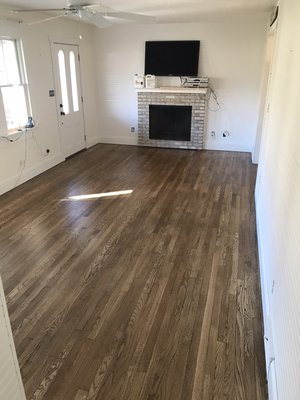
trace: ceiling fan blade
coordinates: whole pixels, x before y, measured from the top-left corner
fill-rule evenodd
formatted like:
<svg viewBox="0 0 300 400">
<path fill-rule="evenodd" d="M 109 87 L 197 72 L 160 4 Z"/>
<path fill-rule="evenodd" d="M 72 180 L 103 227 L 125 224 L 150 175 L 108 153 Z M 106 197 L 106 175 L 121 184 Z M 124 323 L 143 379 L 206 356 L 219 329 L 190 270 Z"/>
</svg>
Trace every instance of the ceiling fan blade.
<svg viewBox="0 0 300 400">
<path fill-rule="evenodd" d="M 29 26 L 38 24 L 42 23 L 56 19 L 64 17 L 68 15 L 68 13 L 64 13 L 66 14 L 51 17 L 44 19 L 36 21 L 35 21 L 28 23 Z"/>
<path fill-rule="evenodd" d="M 101 13 L 92 12 L 87 10 L 80 10 L 77 15 L 79 16 L 79 18 L 86 22 L 88 22 L 94 25 L 99 28 L 103 28 L 107 27 L 111 25 L 111 23 L 102 16 Z"/>
<path fill-rule="evenodd" d="M 122 19 L 126 19 L 131 21 L 142 22 L 146 22 L 144 23 L 151 22 L 156 22 L 156 18 L 155 17 L 139 14 L 125 12 L 117 11 L 110 11 L 112 12 L 99 13 L 105 16 L 117 18 Z"/>
<path fill-rule="evenodd" d="M 30 25 L 36 24 L 48 21 L 66 16 L 74 16 L 79 17 L 82 21 L 87 22 L 94 25 L 99 28 L 104 28 L 110 26 L 111 22 L 106 17 L 114 18 L 137 22 L 142 23 L 146 23 L 157 22 L 155 17 L 127 12 L 118 11 L 106 6 L 99 4 L 83 3 L 78 0 L 74 0 L 76 3 L 71 4 L 67 7 L 60 8 L 28 9 L 21 9 L 13 10 L 13 12 L 18 13 L 47 12 L 63 13 L 59 15 L 38 21 L 30 23 Z M 97 7 L 99 10 L 96 11 Z"/>
<path fill-rule="evenodd" d="M 83 1 L 85 0 L 70 0 L 72 1 L 68 1 L 68 7 L 73 8 L 86 7 L 90 7 L 99 6 L 99 0 Z"/>
<path fill-rule="evenodd" d="M 87 9 L 91 11 L 94 11 L 102 13 L 112 12 L 116 11 L 112 8 L 107 6 L 102 3 L 96 3 L 94 4 L 85 4 L 87 5 L 83 6 L 85 10 L 86 9 Z"/>
<path fill-rule="evenodd" d="M 39 12 L 63 12 L 72 11 L 76 11 L 76 9 L 74 8 L 60 8 L 56 9 L 52 8 L 53 9 L 23 9 L 13 10 L 13 12 L 18 13 L 22 13 Z"/>
</svg>

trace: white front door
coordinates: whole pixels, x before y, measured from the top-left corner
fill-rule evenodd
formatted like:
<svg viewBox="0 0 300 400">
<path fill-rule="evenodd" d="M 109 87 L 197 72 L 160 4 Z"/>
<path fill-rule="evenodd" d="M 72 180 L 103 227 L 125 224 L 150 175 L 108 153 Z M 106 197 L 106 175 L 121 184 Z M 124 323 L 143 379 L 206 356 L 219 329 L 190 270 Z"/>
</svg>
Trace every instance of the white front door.
<svg viewBox="0 0 300 400">
<path fill-rule="evenodd" d="M 54 70 L 55 86 L 59 128 L 62 150 L 65 158 L 85 148 L 86 146 L 84 127 L 84 122 L 82 104 L 81 83 L 80 74 L 79 53 L 77 45 L 73 45 L 57 43 L 52 43 L 53 66 Z"/>
</svg>

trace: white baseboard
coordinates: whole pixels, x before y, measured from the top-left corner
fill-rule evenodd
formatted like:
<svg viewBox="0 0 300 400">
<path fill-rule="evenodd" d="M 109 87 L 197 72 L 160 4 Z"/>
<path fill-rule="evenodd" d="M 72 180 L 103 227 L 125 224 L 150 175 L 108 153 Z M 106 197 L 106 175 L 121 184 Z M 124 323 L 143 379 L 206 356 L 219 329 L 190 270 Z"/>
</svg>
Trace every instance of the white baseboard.
<svg viewBox="0 0 300 400">
<path fill-rule="evenodd" d="M 127 137 L 113 136 L 109 137 L 103 136 L 98 138 L 98 142 L 101 143 L 117 144 L 130 145 L 138 145 L 137 138 L 138 137 Z"/>
<path fill-rule="evenodd" d="M 207 141 L 203 147 L 207 150 L 214 150 L 227 151 L 246 152 L 251 152 L 251 150 L 248 145 L 237 143 L 233 143 L 214 141 Z"/>
<path fill-rule="evenodd" d="M 25 182 L 42 173 L 60 163 L 64 161 L 65 157 L 61 154 L 59 154 L 49 159 L 48 158 L 36 165 L 28 168 L 25 168 L 20 178 L 17 186 Z M 19 174 L 17 174 L 1 182 L 0 183 L 0 195 L 7 192 L 15 187 L 18 180 Z"/>
<path fill-rule="evenodd" d="M 252 159 L 252 163 L 254 164 L 258 164 L 259 160 L 255 151 L 255 150 L 254 146 L 251 152 Z"/>
<path fill-rule="evenodd" d="M 256 216 L 258 251 L 258 256 L 260 275 L 262 302 L 263 314 L 264 336 L 265 359 L 268 385 L 269 399 L 275 400 L 278 398 L 276 373 L 275 364 L 275 357 L 273 336 L 272 321 L 269 298 L 270 289 L 268 283 L 265 257 L 262 239 L 262 230 L 260 214 L 258 203 L 258 191 L 256 187 L 255 194 Z"/>
<path fill-rule="evenodd" d="M 89 148 L 99 143 L 99 137 L 93 137 L 91 138 L 87 138 L 86 143 L 87 148 Z"/>
<path fill-rule="evenodd" d="M 255 200 L 256 222 L 257 239 L 258 247 L 258 258 L 260 274 L 260 278 L 262 299 L 263 311 L 264 323 L 264 327 L 267 328 L 267 319 L 270 314 L 269 291 L 267 279 L 265 260 L 262 239 L 261 225 L 259 208 L 258 203 L 258 198 L 257 187 L 255 193 Z"/>
<path fill-rule="evenodd" d="M 229 143 L 220 142 L 214 141 L 210 141 L 205 144 L 204 148 L 207 150 L 233 151 L 242 152 L 251 152 L 251 149 L 247 146 L 243 144 Z M 137 137 L 131 137 L 111 136 L 102 136 L 98 138 L 98 142 L 101 143 L 117 144 L 132 145 L 138 145 Z"/>
</svg>

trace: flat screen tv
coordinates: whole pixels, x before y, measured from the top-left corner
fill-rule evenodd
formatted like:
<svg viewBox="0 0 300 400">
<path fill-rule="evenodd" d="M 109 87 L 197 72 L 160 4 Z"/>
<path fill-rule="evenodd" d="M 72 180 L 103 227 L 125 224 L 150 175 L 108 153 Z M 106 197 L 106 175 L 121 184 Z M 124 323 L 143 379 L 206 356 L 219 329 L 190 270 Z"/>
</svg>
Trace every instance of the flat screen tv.
<svg viewBox="0 0 300 400">
<path fill-rule="evenodd" d="M 147 41 L 145 45 L 145 75 L 150 74 L 158 76 L 198 76 L 198 67 L 199 59 L 200 41 L 190 40 L 192 41 Z"/>
</svg>

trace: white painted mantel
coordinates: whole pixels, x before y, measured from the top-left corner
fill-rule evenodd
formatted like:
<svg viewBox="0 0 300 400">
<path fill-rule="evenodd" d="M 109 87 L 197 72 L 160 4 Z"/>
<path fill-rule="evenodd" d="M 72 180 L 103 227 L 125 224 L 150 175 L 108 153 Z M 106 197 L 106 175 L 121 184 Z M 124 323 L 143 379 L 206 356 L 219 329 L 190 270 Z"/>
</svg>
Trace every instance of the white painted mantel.
<svg viewBox="0 0 300 400">
<path fill-rule="evenodd" d="M 154 93 L 192 93 L 202 95 L 206 95 L 208 90 L 207 88 L 190 88 L 178 86 L 165 86 L 167 87 L 151 88 L 145 88 L 139 89 L 136 91 L 143 93 L 153 92 Z"/>
<path fill-rule="evenodd" d="M 197 150 L 203 149 L 204 131 L 206 112 L 206 105 L 205 96 L 207 92 L 208 88 L 194 88 L 174 87 L 145 88 L 137 90 L 138 94 L 138 144 L 142 146 L 171 148 Z M 150 139 L 149 134 L 149 105 L 192 106 L 192 112 L 191 137 L 189 141 L 164 140 Z"/>
</svg>

